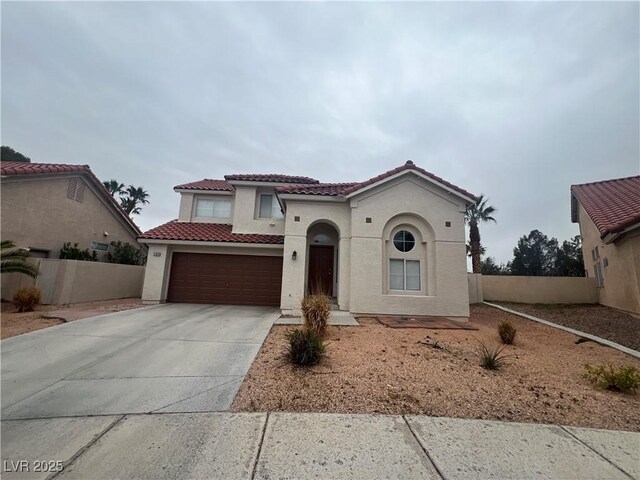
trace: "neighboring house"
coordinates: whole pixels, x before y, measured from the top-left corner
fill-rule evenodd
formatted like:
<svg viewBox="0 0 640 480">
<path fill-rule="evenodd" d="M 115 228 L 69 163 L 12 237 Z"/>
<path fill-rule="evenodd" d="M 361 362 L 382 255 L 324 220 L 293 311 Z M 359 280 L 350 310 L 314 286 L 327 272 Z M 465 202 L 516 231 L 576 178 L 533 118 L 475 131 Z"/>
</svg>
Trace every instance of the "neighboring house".
<svg viewBox="0 0 640 480">
<path fill-rule="evenodd" d="M 75 165 L 11 162 L 1 161 L 0 165 L 1 173 L 1 240 L 13 240 L 18 247 L 28 248 L 31 256 L 41 258 L 58 258 L 60 250 L 66 242 L 77 243 L 79 248 L 96 251 L 100 260 L 105 260 L 112 241 L 121 241 L 129 243 L 139 248 L 137 238 L 141 232 L 91 171 L 88 165 Z"/>
<path fill-rule="evenodd" d="M 598 288 L 599 303 L 631 312 L 640 313 L 640 176 L 630 177 L 571 186 L 571 214 L 572 222 L 578 222 L 581 231 L 584 263 L 588 276 L 595 277 Z"/>
<path fill-rule="evenodd" d="M 302 297 L 311 292 L 325 292 L 333 298 L 339 309 L 362 313 L 379 313 L 441 316 L 467 318 L 470 312 L 466 265 L 464 214 L 466 206 L 477 199 L 474 195 L 418 167 L 410 161 L 403 165 L 364 182 L 327 184 L 311 178 L 282 175 L 227 175 L 224 180 L 203 180 L 174 187 L 181 196 L 179 218 L 144 233 L 139 240 L 150 245 L 143 292 L 144 303 L 175 302 L 279 306 L 284 312 L 298 311 Z"/>
</svg>

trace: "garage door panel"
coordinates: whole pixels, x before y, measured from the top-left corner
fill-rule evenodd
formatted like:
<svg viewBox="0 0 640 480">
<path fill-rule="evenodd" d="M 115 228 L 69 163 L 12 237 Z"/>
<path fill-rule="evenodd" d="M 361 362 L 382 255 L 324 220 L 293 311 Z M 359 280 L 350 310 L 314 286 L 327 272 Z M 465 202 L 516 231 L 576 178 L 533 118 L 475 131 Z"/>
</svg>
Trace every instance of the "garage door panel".
<svg viewBox="0 0 640 480">
<path fill-rule="evenodd" d="M 282 257 L 238 255 L 198 254 L 177 252 L 173 254 L 169 284 L 168 301 L 173 302 L 219 304 L 253 305 L 280 306 L 280 301 L 282 270 Z"/>
</svg>

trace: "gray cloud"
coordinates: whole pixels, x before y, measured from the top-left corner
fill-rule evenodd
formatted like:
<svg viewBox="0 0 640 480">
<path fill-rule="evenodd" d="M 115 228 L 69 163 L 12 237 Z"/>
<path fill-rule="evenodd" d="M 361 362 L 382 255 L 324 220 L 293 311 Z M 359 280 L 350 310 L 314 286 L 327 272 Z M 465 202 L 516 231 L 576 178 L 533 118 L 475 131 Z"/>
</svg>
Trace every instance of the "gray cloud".
<svg viewBox="0 0 640 480">
<path fill-rule="evenodd" d="M 363 180 L 410 160 L 474 193 L 486 193 L 499 211 L 497 224 L 481 228 L 488 253 L 506 262 L 518 237 L 535 228 L 564 240 L 578 231 L 569 221 L 569 188 L 570 184 L 636 174 L 640 171 L 639 3 L 126 3 L 2 3 L 2 141 L 40 162 L 88 163 L 98 176 L 146 186 L 152 201 L 137 220 L 144 230 L 177 216 L 178 198 L 171 186 L 182 182 L 237 172 L 276 172 L 309 175 L 325 181 Z"/>
</svg>

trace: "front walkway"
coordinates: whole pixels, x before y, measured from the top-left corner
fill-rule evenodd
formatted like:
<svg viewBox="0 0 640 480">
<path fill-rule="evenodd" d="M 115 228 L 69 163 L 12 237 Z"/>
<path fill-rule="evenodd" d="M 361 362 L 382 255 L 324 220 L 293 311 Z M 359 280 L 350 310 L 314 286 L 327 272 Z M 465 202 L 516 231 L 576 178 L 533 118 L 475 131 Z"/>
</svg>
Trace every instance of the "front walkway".
<svg viewBox="0 0 640 480">
<path fill-rule="evenodd" d="M 492 421 L 408 416 L 284 413 L 176 413 L 116 416 L 76 417 L 2 421 L 3 480 L 24 476 L 6 471 L 26 466 L 33 469 L 35 460 L 63 461 L 65 467 L 59 478 L 111 478 L 230 478 L 288 478 L 375 479 L 379 478 L 476 479 L 640 479 L 640 434 L 544 425 L 507 423 Z M 50 473 L 31 473 L 30 478 L 46 478 Z M 30 463 L 19 464 L 20 459 Z"/>
</svg>

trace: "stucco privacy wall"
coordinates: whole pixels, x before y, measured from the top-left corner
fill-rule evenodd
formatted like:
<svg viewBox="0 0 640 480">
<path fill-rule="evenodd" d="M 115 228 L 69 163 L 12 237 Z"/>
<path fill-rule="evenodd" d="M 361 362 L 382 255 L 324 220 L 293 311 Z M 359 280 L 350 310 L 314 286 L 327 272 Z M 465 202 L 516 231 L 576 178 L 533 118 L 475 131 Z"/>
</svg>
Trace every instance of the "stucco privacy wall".
<svg viewBox="0 0 640 480">
<path fill-rule="evenodd" d="M 429 184 L 411 173 L 374 188 L 343 203 L 327 200 L 288 199 L 285 238 L 282 306 L 283 310 L 297 310 L 305 292 L 306 238 L 308 228 L 315 223 L 326 222 L 335 227 L 339 234 L 338 308 L 358 313 L 395 313 L 469 317 L 469 296 L 466 263 L 464 221 L 464 201 L 440 188 Z M 405 224 L 418 227 L 427 243 L 426 254 L 421 263 L 423 282 L 427 287 L 422 294 L 388 293 L 388 285 L 386 243 L 392 239 L 383 237 L 395 220 L 398 226 Z M 293 251 L 297 252 L 296 260 L 291 259 Z M 300 221 L 293 221 L 297 215 Z"/>
<path fill-rule="evenodd" d="M 39 275 L 35 281 L 24 275 L 11 274 L 10 278 L 6 280 L 4 274 L 2 281 L 2 298 L 10 300 L 17 289 L 23 286 L 34 286 L 40 290 L 42 295 L 41 304 L 63 304 L 115 299 L 140 297 L 145 267 L 98 262 L 52 259 L 39 259 Z"/>
<path fill-rule="evenodd" d="M 169 282 L 172 254 L 176 252 L 235 255 L 282 256 L 283 249 L 282 245 L 276 245 L 265 247 L 256 247 L 249 244 L 233 246 L 221 246 L 214 243 L 194 242 L 181 242 L 173 244 L 160 244 L 150 243 L 142 291 L 142 301 L 146 304 L 154 304 L 161 303 L 166 301 Z"/>
<path fill-rule="evenodd" d="M 578 212 L 578 216 L 583 245 L 583 254 L 584 264 L 589 276 L 595 278 L 595 263 L 600 262 L 602 266 L 603 286 L 598 288 L 598 302 L 604 305 L 640 314 L 640 229 L 630 232 L 614 243 L 604 244 L 594 223 L 580 204 Z M 590 251 L 598 246 L 599 258 L 593 259 Z M 607 258 L 608 266 L 604 266 L 604 258 Z"/>
<path fill-rule="evenodd" d="M 82 203 L 66 196 L 70 178 L 75 177 L 58 174 L 54 177 L 22 178 L 18 179 L 7 177 L 2 179 L 2 240 L 14 240 L 17 246 L 38 249 L 50 250 L 50 258 L 57 258 L 64 242 L 78 243 L 81 249 L 90 247 L 92 241 L 107 243 L 120 240 L 139 247 L 136 235 L 126 227 L 94 192 L 90 183 L 84 180 L 82 176 L 74 176 L 84 182 L 85 186 Z M 110 234 L 106 238 L 104 232 Z"/>
<path fill-rule="evenodd" d="M 483 294 L 483 278 L 482 274 L 467 273 L 469 292 L 469 303 L 472 304 L 482 303 L 484 299 Z"/>
<path fill-rule="evenodd" d="M 595 279 L 587 277 L 554 277 L 532 276 L 501 276 L 481 275 L 484 300 L 491 301 L 500 301 L 524 303 L 597 303 L 598 298 Z"/>
</svg>

